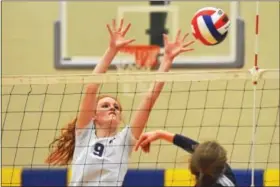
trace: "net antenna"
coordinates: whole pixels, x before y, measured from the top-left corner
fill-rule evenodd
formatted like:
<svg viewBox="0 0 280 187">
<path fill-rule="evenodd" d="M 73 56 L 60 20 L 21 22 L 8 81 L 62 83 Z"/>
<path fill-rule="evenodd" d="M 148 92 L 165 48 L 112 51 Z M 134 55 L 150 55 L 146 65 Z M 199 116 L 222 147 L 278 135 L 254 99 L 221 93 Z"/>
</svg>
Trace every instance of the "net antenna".
<svg viewBox="0 0 280 187">
<path fill-rule="evenodd" d="M 251 187 L 254 187 L 255 185 L 255 149 L 256 139 L 257 119 L 257 110 L 256 112 L 257 105 L 257 86 L 259 78 L 260 72 L 259 73 L 258 61 L 259 41 L 259 1 L 257 1 L 256 4 L 255 26 L 255 50 L 254 61 L 254 65 L 252 69 L 250 69 L 251 75 L 252 73 L 253 92 L 253 106 L 252 125 L 252 140 L 250 159 L 252 169 L 251 170 Z"/>
</svg>

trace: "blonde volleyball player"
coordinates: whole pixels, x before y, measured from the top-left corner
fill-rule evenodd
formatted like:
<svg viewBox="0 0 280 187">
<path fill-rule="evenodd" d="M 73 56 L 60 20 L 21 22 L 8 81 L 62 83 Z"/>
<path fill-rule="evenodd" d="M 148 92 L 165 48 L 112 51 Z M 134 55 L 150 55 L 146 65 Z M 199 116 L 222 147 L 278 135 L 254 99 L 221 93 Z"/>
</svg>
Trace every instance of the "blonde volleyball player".
<svg viewBox="0 0 280 187">
<path fill-rule="evenodd" d="M 56 147 L 48 157 L 46 162 L 52 165 L 66 165 L 72 162 L 72 176 L 70 186 L 121 186 L 128 168 L 128 160 L 130 156 L 137 139 L 140 137 L 149 117 L 150 112 L 160 93 L 164 85 L 164 82 L 156 82 L 147 93 L 142 100 L 138 109 L 131 121 L 124 129 L 118 132 L 119 126 L 122 120 L 122 108 L 118 100 L 110 96 L 96 96 L 100 85 L 93 83 L 87 86 L 85 95 L 80 106 L 80 111 L 77 118 L 68 124 L 67 128 L 63 130 L 61 136 L 52 142 L 51 147 Z M 118 29 L 114 20 L 111 26 L 107 25 L 110 36 L 110 44 L 101 61 L 94 69 L 94 73 L 105 73 L 113 59 L 118 52 L 120 48 L 133 42 L 133 39 L 125 40 L 125 36 L 130 27 L 130 24 L 123 28 L 123 19 Z M 169 71 L 172 61 L 179 53 L 192 50 L 186 47 L 194 42 L 187 44 L 183 44 L 183 40 L 179 38 L 179 32 L 175 43 L 168 42 L 167 36 L 164 36 L 166 43 L 165 51 L 166 51 L 165 59 L 158 71 L 165 72 Z"/>
<path fill-rule="evenodd" d="M 146 153 L 150 151 L 150 144 L 154 141 L 161 139 L 169 142 L 183 149 L 191 154 L 190 163 L 189 167 L 191 172 L 196 178 L 196 182 L 195 187 L 232 187 L 236 186 L 236 180 L 234 175 L 230 167 L 227 163 L 227 155 L 225 149 L 218 143 L 214 141 L 208 141 L 200 144 L 197 142 L 185 136 L 168 132 L 166 131 L 159 130 L 151 132 L 143 133 L 136 144 L 135 148 L 136 152 L 140 147 Z"/>
</svg>

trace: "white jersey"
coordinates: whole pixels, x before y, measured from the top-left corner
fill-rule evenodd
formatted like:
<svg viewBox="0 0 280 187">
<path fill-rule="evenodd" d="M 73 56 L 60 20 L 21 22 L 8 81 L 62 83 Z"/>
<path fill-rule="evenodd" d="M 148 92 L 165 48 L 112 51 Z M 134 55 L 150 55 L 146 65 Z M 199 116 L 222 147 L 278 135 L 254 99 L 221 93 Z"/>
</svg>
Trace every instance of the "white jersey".
<svg viewBox="0 0 280 187">
<path fill-rule="evenodd" d="M 133 148 L 135 141 L 131 132 L 131 130 L 128 125 L 120 132 L 114 136 L 110 137 L 98 138 L 96 135 L 94 125 L 92 120 L 89 125 L 83 129 L 79 130 L 79 135 L 76 136 L 75 150 L 74 152 L 72 164 L 72 177 L 69 186 L 122 186 L 122 184 L 128 168 L 128 160 Z"/>
</svg>

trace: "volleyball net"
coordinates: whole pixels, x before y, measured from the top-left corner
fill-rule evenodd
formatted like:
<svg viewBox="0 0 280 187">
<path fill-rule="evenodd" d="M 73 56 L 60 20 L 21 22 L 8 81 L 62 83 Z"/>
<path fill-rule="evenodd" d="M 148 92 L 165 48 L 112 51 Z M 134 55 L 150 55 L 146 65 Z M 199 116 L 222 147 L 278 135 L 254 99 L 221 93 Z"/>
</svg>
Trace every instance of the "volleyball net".
<svg viewBox="0 0 280 187">
<path fill-rule="evenodd" d="M 248 71 L 193 71 L 181 73 L 156 73 L 152 72 L 140 73 L 120 73 L 97 75 L 66 75 L 44 76 L 3 76 L 2 81 L 2 130 L 1 134 L 2 148 L 2 168 L 11 168 L 8 179 L 2 180 L 2 185 L 6 186 L 15 185 L 16 168 L 41 168 L 52 169 L 43 162 L 49 152 L 49 145 L 60 133 L 62 128 L 77 115 L 79 107 L 86 85 L 93 82 L 101 84 L 100 93 L 117 97 L 120 101 L 123 108 L 124 120 L 127 124 L 151 83 L 158 81 L 165 81 L 166 83 L 152 111 L 145 131 L 160 129 L 183 134 L 199 141 L 210 140 L 216 140 L 222 144 L 228 152 L 228 161 L 234 169 L 242 169 L 251 173 L 253 180 L 256 170 L 260 169 L 279 168 L 279 70 L 258 70 L 255 75 Z M 154 171 L 165 169 L 188 169 L 188 154 L 174 146 L 165 142 L 159 141 L 153 144 L 150 153 L 134 152 L 129 164 L 129 168 L 138 170 L 147 169 Z M 192 184 L 189 178 L 175 178 L 176 172 L 171 171 L 164 180 L 169 186 Z M 257 84 L 252 83 L 257 80 Z M 269 183 L 274 181 L 264 181 Z"/>
</svg>

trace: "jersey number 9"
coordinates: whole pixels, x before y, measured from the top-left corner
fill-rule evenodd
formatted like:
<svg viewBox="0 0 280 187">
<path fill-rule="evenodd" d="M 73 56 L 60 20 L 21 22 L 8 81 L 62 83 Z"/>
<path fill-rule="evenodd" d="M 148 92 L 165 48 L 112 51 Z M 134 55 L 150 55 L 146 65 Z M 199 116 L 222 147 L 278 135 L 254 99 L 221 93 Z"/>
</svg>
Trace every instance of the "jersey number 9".
<svg viewBox="0 0 280 187">
<path fill-rule="evenodd" d="M 103 155 L 104 149 L 104 145 L 100 143 L 96 143 L 94 147 L 94 151 L 93 154 L 100 157 Z"/>
</svg>

